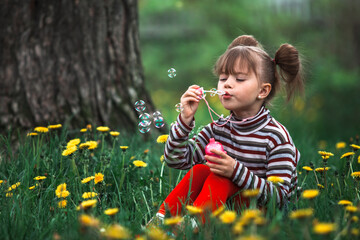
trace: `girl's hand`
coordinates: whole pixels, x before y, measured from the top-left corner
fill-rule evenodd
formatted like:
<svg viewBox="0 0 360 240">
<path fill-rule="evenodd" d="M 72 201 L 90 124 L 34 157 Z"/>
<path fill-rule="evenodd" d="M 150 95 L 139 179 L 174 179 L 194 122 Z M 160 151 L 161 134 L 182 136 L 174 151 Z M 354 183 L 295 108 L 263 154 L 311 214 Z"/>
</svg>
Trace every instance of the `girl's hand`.
<svg viewBox="0 0 360 240">
<path fill-rule="evenodd" d="M 229 178 L 231 177 L 233 173 L 236 160 L 230 157 L 230 156 L 223 152 L 215 149 L 209 150 L 222 158 L 218 158 L 213 156 L 205 155 L 205 159 L 214 163 L 210 163 L 208 162 L 205 164 L 209 167 L 212 172 L 225 177 Z"/>
<path fill-rule="evenodd" d="M 183 108 L 181 112 L 181 117 L 184 122 L 189 126 L 197 110 L 201 96 L 200 94 L 196 92 L 200 87 L 196 85 L 191 85 L 188 89 L 182 96 L 180 100 L 180 102 Z"/>
</svg>

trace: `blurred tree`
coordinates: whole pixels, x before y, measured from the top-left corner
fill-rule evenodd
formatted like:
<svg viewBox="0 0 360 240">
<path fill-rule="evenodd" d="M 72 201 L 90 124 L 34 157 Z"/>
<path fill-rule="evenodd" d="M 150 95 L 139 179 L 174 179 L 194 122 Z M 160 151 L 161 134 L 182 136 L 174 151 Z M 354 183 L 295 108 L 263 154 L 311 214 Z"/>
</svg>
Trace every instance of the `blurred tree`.
<svg viewBox="0 0 360 240">
<path fill-rule="evenodd" d="M 14 0 L 0 2 L 0 133 L 9 127 L 33 127 L 40 124 L 44 125 L 67 122 L 72 127 L 84 126 L 89 123 L 117 126 L 121 129 L 134 130 L 137 122 L 137 113 L 134 109 L 133 105 L 136 100 L 141 99 L 145 101 L 150 112 L 154 109 L 151 99 L 144 85 L 144 78 L 139 49 L 138 18 L 137 0 L 109 0 L 105 1 L 91 0 L 84 1 L 76 0 L 49 1 L 33 0 L 29 1 Z"/>
</svg>

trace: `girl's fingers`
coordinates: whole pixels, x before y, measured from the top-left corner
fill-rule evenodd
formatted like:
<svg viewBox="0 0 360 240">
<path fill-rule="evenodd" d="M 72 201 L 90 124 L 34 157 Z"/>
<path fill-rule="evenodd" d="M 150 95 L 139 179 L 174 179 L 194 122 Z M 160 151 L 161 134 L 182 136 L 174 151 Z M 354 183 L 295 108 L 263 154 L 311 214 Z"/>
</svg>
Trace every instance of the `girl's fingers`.
<svg viewBox="0 0 360 240">
<path fill-rule="evenodd" d="M 222 158 L 226 158 L 228 155 L 222 151 L 215 149 L 210 149 L 210 153 L 211 152 L 218 155 Z"/>
</svg>

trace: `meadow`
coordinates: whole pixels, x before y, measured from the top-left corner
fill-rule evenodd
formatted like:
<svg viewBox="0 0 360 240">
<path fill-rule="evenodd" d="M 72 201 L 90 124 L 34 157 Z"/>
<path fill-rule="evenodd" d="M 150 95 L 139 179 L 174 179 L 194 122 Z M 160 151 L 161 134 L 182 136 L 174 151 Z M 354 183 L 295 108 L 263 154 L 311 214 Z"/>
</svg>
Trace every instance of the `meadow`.
<svg viewBox="0 0 360 240">
<path fill-rule="evenodd" d="M 143 228 L 156 212 L 161 203 L 186 172 L 167 168 L 162 156 L 167 135 L 154 134 L 145 139 L 141 134 L 127 134 L 105 127 L 97 127 L 89 125 L 82 129 L 70 130 L 59 124 L 46 127 L 36 127 L 33 132 L 14 132 L 1 136 L 0 169 L 0 239 L 326 239 L 350 239 L 359 238 L 359 183 L 360 177 L 359 136 L 342 142 L 328 143 L 320 148 L 310 139 L 297 140 L 302 157 L 298 167 L 298 190 L 286 207 L 280 210 L 274 207 L 274 201 L 270 200 L 265 211 L 257 209 L 253 203 L 249 209 L 235 211 L 229 204 L 213 213 L 206 213 L 210 221 L 205 225 L 192 226 L 190 219 L 196 219 L 197 209 L 184 206 L 186 218 L 167 216 L 164 223 L 155 228 Z M 257 191 L 243 191 L 254 204 Z"/>
</svg>

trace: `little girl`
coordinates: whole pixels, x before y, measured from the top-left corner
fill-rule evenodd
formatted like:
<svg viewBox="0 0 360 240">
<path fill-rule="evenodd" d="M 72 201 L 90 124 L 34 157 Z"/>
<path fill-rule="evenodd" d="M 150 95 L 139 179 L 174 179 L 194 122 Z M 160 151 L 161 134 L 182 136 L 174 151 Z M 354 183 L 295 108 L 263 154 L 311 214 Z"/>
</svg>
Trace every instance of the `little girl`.
<svg viewBox="0 0 360 240">
<path fill-rule="evenodd" d="M 279 207 L 283 206 L 289 199 L 297 185 L 297 175 L 296 168 L 300 155 L 293 142 L 286 128 L 273 118 L 266 106 L 279 90 L 283 81 L 285 85 L 288 101 L 296 91 L 302 92 L 303 88 L 300 59 L 297 51 L 291 44 L 284 44 L 277 50 L 274 60 L 266 53 L 256 39 L 251 36 L 240 36 L 233 41 L 219 58 L 214 67 L 214 73 L 219 77 L 217 89 L 226 93 L 219 97 L 221 102 L 225 109 L 230 110 L 230 116 L 218 120 L 209 124 L 194 138 L 189 139 L 189 134 L 195 125 L 194 116 L 197 110 L 201 96 L 198 85 L 191 85 L 181 98 L 182 110 L 171 130 L 165 148 L 165 160 L 169 167 L 180 169 L 191 169 L 167 197 L 153 220 L 161 221 L 168 210 L 172 216 L 181 214 L 184 205 L 192 205 L 196 207 L 213 211 L 225 203 L 231 197 L 235 197 L 237 204 L 249 205 L 248 200 L 241 197 L 240 191 L 248 189 L 259 189 L 257 200 L 258 206 L 264 206 L 274 194 Z M 221 143 L 226 153 L 216 150 L 211 151 L 221 157 L 205 155 L 205 147 L 211 138 Z M 284 182 L 276 185 L 266 179 L 272 175 L 281 178 Z"/>
</svg>

